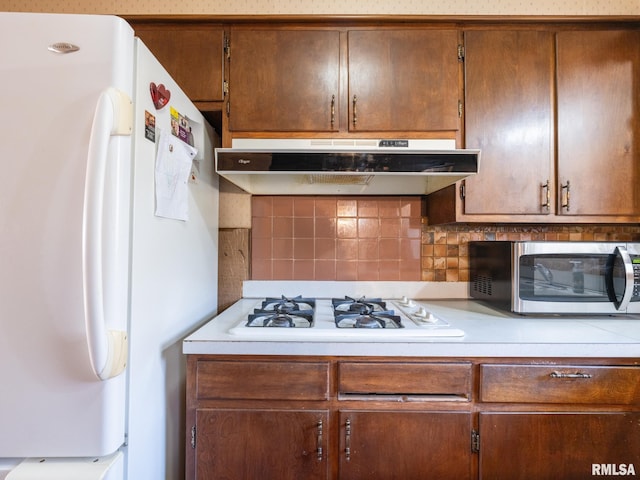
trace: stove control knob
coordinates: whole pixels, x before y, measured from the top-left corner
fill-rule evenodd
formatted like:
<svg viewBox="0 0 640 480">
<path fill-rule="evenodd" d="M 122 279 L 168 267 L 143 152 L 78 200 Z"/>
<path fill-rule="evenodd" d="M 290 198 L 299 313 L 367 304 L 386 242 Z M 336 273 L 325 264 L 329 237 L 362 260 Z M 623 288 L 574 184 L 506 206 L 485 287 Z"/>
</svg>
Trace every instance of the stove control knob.
<svg viewBox="0 0 640 480">
<path fill-rule="evenodd" d="M 415 302 L 414 304 L 413 300 L 409 299 L 405 296 L 403 296 L 400 301 L 401 304 L 405 306 L 411 307 L 415 306 Z"/>
<path fill-rule="evenodd" d="M 421 323 L 426 324 L 438 324 L 438 318 L 431 312 L 420 306 L 414 315 L 415 320 Z"/>
</svg>

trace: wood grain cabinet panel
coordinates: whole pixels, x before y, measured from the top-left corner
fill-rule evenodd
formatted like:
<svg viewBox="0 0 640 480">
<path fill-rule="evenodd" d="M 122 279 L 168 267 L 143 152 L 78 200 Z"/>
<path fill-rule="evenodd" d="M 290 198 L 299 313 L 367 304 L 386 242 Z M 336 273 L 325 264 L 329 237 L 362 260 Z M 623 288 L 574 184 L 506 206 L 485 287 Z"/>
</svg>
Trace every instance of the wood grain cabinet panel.
<svg viewBox="0 0 640 480">
<path fill-rule="evenodd" d="M 265 410 L 199 409 L 196 414 L 197 442 L 194 447 L 197 458 L 196 478 L 200 480 L 227 479 L 288 479 L 323 480 L 328 478 L 329 465 L 328 458 L 329 419 L 328 412 L 321 410 L 317 411 L 281 410 L 275 409 Z"/>
<path fill-rule="evenodd" d="M 564 218 L 583 215 L 628 216 L 640 217 L 640 128 L 640 104 L 638 92 L 638 79 L 640 75 L 640 31 L 636 30 L 586 31 L 565 31 L 557 33 L 558 135 L 558 187 L 561 191 L 558 200 L 558 210 Z"/>
<path fill-rule="evenodd" d="M 459 92 L 458 30 L 423 29 L 371 30 L 352 30 L 348 32 L 349 131 L 459 131 L 458 101 L 462 98 Z"/>
<path fill-rule="evenodd" d="M 547 190 L 552 199 L 554 194 L 553 83 L 554 35 L 548 31 L 516 30 L 482 30 L 465 32 L 465 98 L 466 148 L 481 148 L 481 167 L 479 173 L 465 180 L 465 194 L 464 213 L 468 215 L 504 214 L 531 215 L 548 214 L 553 210 L 545 207 Z M 545 184 L 552 185 L 547 189 L 541 188 Z"/>
<path fill-rule="evenodd" d="M 329 362 L 291 362 L 237 361 L 216 361 L 200 360 L 197 365 L 197 396 L 198 400 L 211 399 L 305 400 L 326 400 L 329 395 Z"/>
<path fill-rule="evenodd" d="M 339 103 L 340 33 L 335 30 L 291 29 L 271 29 L 267 28 L 247 29 L 238 27 L 231 29 L 230 36 L 231 53 L 229 67 L 230 102 L 229 111 L 229 130 L 265 132 L 282 131 L 314 131 L 325 132 L 338 130 Z"/>
<path fill-rule="evenodd" d="M 341 394 L 413 395 L 456 396 L 466 399 L 470 399 L 472 384 L 472 368 L 470 363 L 410 363 L 340 362 L 338 368 L 339 375 L 338 390 Z"/>
<path fill-rule="evenodd" d="M 220 26 L 172 24 L 142 23 L 138 24 L 132 21 L 136 36 L 140 37 L 146 45 L 193 102 L 219 102 L 224 99 L 223 80 L 224 54 L 224 29 Z"/>
<path fill-rule="evenodd" d="M 640 404 L 640 367 L 563 365 L 513 365 L 485 364 L 480 366 L 480 402 L 549 403 L 578 404 Z"/>
<path fill-rule="evenodd" d="M 463 480 L 472 478 L 470 441 L 471 435 L 471 414 L 463 412 L 404 412 L 403 411 L 340 411 L 340 451 L 339 480 L 401 479 L 413 479 L 432 478 L 440 480 Z"/>
<path fill-rule="evenodd" d="M 640 413 L 593 412 L 589 413 L 532 413 L 518 412 L 514 413 L 480 413 L 479 425 L 481 442 L 479 456 L 479 478 L 485 480 L 575 480 L 594 478 L 617 478 L 631 466 L 636 473 L 628 478 L 635 478 L 640 461 Z"/>
</svg>

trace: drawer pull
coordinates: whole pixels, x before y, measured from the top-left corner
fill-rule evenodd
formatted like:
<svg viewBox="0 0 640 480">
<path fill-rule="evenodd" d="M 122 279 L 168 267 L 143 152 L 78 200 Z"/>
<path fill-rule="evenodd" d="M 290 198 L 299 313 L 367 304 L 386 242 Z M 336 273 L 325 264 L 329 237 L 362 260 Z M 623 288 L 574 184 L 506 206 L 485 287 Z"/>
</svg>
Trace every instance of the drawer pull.
<svg viewBox="0 0 640 480">
<path fill-rule="evenodd" d="M 353 126 L 355 129 L 357 122 L 357 96 L 355 95 L 353 96 L 352 105 L 352 111 L 353 119 L 352 117 Z"/>
<path fill-rule="evenodd" d="M 550 208 L 550 186 L 548 178 L 545 184 L 541 184 L 541 189 L 543 193 L 543 197 L 545 200 L 545 202 L 541 204 L 541 208 L 545 209 L 548 212 Z"/>
<path fill-rule="evenodd" d="M 568 179 L 566 185 L 561 185 L 561 191 L 565 191 L 566 189 L 566 193 L 561 200 L 561 208 L 565 208 L 568 213 L 570 210 L 570 183 Z M 566 201 L 563 199 L 566 198 Z"/>
<path fill-rule="evenodd" d="M 351 450 L 350 446 L 351 438 L 351 423 L 349 419 L 346 420 L 345 429 L 345 455 L 346 461 L 350 461 L 351 455 Z"/>
<path fill-rule="evenodd" d="M 319 420 L 317 424 L 317 457 L 318 461 L 322 461 L 323 459 L 323 421 Z"/>
<path fill-rule="evenodd" d="M 585 379 L 592 378 L 592 375 L 590 374 L 578 372 L 574 373 L 564 373 L 555 371 L 548 375 L 552 378 L 583 378 Z"/>
<path fill-rule="evenodd" d="M 333 128 L 335 124 L 335 95 L 332 95 L 330 107 L 330 114 L 331 112 L 330 119 L 331 127 L 333 130 Z"/>
</svg>

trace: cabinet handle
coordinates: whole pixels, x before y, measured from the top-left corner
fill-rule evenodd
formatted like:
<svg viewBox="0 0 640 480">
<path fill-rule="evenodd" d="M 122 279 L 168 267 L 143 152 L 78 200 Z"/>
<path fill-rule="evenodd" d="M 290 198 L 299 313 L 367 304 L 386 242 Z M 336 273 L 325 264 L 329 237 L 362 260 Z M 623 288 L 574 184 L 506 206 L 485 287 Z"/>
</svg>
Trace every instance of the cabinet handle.
<svg viewBox="0 0 640 480">
<path fill-rule="evenodd" d="M 590 374 L 580 372 L 572 373 L 566 373 L 554 371 L 555 372 L 550 373 L 548 377 L 555 378 L 580 378 L 585 379 L 592 378 L 592 375 Z"/>
<path fill-rule="evenodd" d="M 562 200 L 561 206 L 562 208 L 566 208 L 566 211 L 569 212 L 570 208 L 570 183 L 568 179 L 566 185 L 561 185 L 561 190 L 566 190 L 566 194 L 562 197 L 566 198 L 566 201 Z"/>
<path fill-rule="evenodd" d="M 541 204 L 541 208 L 546 209 L 548 213 L 550 206 L 550 187 L 548 178 L 545 184 L 541 184 L 541 189 L 543 197 L 545 200 L 545 202 Z"/>
<path fill-rule="evenodd" d="M 323 421 L 319 420 L 317 424 L 317 457 L 318 461 L 322 461 L 323 457 Z"/>
<path fill-rule="evenodd" d="M 350 443 L 351 439 L 351 423 L 349 419 L 346 420 L 345 429 L 345 455 L 346 461 L 350 461 L 351 453 Z"/>
<path fill-rule="evenodd" d="M 335 122 L 335 95 L 332 95 L 331 104 L 331 120 L 330 118 L 331 128 L 333 129 Z"/>
<path fill-rule="evenodd" d="M 353 126 L 355 127 L 357 123 L 357 98 L 355 94 L 353 97 L 352 105 L 353 115 Z"/>
</svg>

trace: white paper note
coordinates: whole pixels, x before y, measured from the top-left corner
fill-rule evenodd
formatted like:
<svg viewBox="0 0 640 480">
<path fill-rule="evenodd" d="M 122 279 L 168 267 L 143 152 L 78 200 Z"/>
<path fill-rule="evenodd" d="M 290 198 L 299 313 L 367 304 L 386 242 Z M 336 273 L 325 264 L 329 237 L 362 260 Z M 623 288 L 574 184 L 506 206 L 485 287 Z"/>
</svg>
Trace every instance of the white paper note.
<svg viewBox="0 0 640 480">
<path fill-rule="evenodd" d="M 162 217 L 186 221 L 188 217 L 188 184 L 193 158 L 197 155 L 197 150 L 166 131 L 160 130 L 159 141 L 158 139 L 155 172 L 156 209 L 155 214 Z"/>
</svg>

